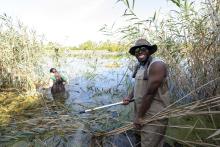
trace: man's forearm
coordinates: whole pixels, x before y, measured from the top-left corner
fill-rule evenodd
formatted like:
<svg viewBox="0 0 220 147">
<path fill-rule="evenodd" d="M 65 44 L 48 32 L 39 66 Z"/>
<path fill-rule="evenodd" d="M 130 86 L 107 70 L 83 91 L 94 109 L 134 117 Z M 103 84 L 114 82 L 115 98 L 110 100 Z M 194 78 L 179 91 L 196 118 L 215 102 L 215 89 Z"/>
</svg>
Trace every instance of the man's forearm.
<svg viewBox="0 0 220 147">
<path fill-rule="evenodd" d="M 138 115 L 137 117 L 139 118 L 143 118 L 146 113 L 150 107 L 152 102 L 152 100 L 154 96 L 155 95 L 146 95 L 143 99 L 141 104 L 138 110 L 137 116 Z"/>
<path fill-rule="evenodd" d="M 129 99 L 133 99 L 134 95 L 134 87 L 130 93 L 129 93 L 128 97 Z"/>
<path fill-rule="evenodd" d="M 138 117 L 140 118 L 144 117 L 144 116 L 150 107 L 152 102 L 153 98 L 155 95 L 160 84 L 159 82 L 153 82 L 150 80 L 149 79 L 149 84 L 146 90 L 147 91 L 142 100 L 142 102 L 139 108 L 138 109 Z"/>
</svg>

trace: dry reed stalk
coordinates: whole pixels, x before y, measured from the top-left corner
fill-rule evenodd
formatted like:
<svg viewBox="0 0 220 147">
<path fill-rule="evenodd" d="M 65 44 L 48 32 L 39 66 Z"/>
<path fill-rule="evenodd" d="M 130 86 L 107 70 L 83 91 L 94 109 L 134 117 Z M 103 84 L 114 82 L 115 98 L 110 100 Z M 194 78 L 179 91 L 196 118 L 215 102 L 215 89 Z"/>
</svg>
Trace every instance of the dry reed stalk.
<svg viewBox="0 0 220 147">
<path fill-rule="evenodd" d="M 161 126 L 170 128 L 185 129 L 192 129 L 206 131 L 215 131 L 219 129 L 207 128 L 201 128 L 190 126 L 183 126 L 185 125 L 180 126 L 168 125 L 162 125 L 150 123 L 150 124 L 147 125 L 152 126 L 157 126 L 161 127 Z"/>
</svg>

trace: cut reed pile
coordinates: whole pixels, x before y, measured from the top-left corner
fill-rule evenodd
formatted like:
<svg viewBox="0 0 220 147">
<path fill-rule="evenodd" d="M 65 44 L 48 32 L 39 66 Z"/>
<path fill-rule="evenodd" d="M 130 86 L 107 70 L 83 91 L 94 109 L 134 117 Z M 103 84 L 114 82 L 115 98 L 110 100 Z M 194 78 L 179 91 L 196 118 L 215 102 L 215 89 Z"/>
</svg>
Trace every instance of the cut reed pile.
<svg viewBox="0 0 220 147">
<path fill-rule="evenodd" d="M 8 143 L 39 135 L 43 135 L 42 136 L 53 133 L 60 134 L 64 134 L 62 133 L 69 134 L 75 132 L 81 128 L 85 132 L 90 132 L 83 129 L 83 125 L 80 121 L 77 116 L 68 113 L 69 110 L 60 103 L 54 103 L 53 101 L 49 101 L 45 99 L 41 96 L 37 95 L 31 97 L 30 95 L 27 96 L 15 93 L 5 93 L 0 96 L 0 102 L 1 104 L 0 111 L 2 115 L 0 117 L 0 129 L 2 133 L 0 140 L 0 144 L 3 143 L 8 142 Z M 13 127 L 13 132 L 12 130 Z"/>
<path fill-rule="evenodd" d="M 202 100 L 194 102 L 184 105 L 174 107 L 169 107 L 167 108 L 155 115 L 150 118 L 144 120 L 142 123 L 145 124 L 155 121 L 164 119 L 168 118 L 177 117 L 187 116 L 196 115 L 215 115 L 220 114 L 220 111 L 218 111 L 210 110 L 219 106 L 220 106 L 220 97 L 212 97 L 214 98 L 209 98 L 206 100 Z M 124 126 L 106 133 L 98 133 L 94 135 L 96 136 L 108 136 L 117 134 L 133 129 L 133 123 L 129 123 L 128 125 Z M 216 130 L 218 129 L 212 128 L 200 128 L 198 129 L 204 130 Z M 189 127 L 184 127 L 189 129 L 193 127 L 193 126 Z M 169 126 L 167 127 L 171 127 L 173 126 Z M 195 128 L 193 129 L 197 129 L 198 128 Z M 176 127 L 178 128 L 177 125 Z M 216 135 L 218 135 L 217 133 Z"/>
<path fill-rule="evenodd" d="M 23 95 L 19 93 L 11 92 L 1 92 L 0 95 L 0 125 L 7 124 L 12 120 L 16 118 L 14 117 L 19 114 L 23 114 L 27 112 L 27 111 L 31 109 L 35 109 L 39 106 L 40 102 L 40 98 L 39 95 Z"/>
</svg>

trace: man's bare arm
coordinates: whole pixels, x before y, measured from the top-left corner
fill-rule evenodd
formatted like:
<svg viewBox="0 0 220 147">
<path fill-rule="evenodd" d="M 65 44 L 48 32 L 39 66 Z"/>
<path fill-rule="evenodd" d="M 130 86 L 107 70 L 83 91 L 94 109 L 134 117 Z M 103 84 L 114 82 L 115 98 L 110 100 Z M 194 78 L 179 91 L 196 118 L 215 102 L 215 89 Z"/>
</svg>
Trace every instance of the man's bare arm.
<svg viewBox="0 0 220 147">
<path fill-rule="evenodd" d="M 151 105 L 153 97 L 154 97 L 157 92 L 158 89 L 166 76 L 166 67 L 164 63 L 162 62 L 156 62 L 152 64 L 149 72 L 148 81 L 149 79 L 148 84 L 146 91 L 146 93 L 143 98 L 142 103 L 138 109 L 138 114 L 137 118 L 143 118 L 146 112 L 147 112 Z"/>
<path fill-rule="evenodd" d="M 133 99 L 134 95 L 134 88 L 131 89 L 133 90 L 129 93 L 128 98 Z"/>
</svg>

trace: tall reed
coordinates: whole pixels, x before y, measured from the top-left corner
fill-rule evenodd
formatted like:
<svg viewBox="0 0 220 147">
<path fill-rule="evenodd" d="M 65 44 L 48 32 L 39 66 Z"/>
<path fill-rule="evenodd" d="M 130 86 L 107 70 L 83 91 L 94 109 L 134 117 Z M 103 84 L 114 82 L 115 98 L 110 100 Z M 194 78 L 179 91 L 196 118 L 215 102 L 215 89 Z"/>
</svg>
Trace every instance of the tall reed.
<svg viewBox="0 0 220 147">
<path fill-rule="evenodd" d="M 176 7 L 176 9 L 171 11 L 165 16 L 161 18 L 159 13 L 156 11 L 153 16 L 147 19 L 141 19 L 135 12 L 135 0 L 118 0 L 126 5 L 126 9 L 123 14 L 129 24 L 116 31 L 122 34 L 124 40 L 133 43 L 139 38 L 145 38 L 151 42 L 157 44 L 159 48 L 155 56 L 159 56 L 165 60 L 169 67 L 169 77 L 170 92 L 172 101 L 172 105 L 168 106 L 164 111 L 169 111 L 169 109 L 173 107 L 169 114 L 161 112 L 157 114 L 161 116 L 161 118 L 170 118 L 168 134 L 164 135 L 167 139 L 178 141 L 187 146 L 218 146 L 219 142 L 217 137 L 219 134 L 219 101 L 214 98 L 219 97 L 220 93 L 220 32 L 220 13 L 219 8 L 220 4 L 220 0 L 202 0 L 193 2 L 188 0 L 170 0 Z M 101 135 L 112 135 L 123 132 L 132 128 L 133 126 L 131 122 L 130 124 Z M 205 132 L 196 131 L 198 126 L 202 126 Z M 178 119 L 185 123 L 187 122 L 191 124 L 178 124 Z M 189 125 L 191 129 L 187 130 L 184 125 Z M 151 119 L 147 119 L 144 123 L 148 123 L 152 121 Z M 176 125 L 180 125 L 175 129 L 171 128 Z M 179 107 L 185 111 L 179 111 Z M 211 132 L 207 132 L 213 129 L 216 129 Z M 193 106 L 187 110 L 188 106 Z M 152 118 L 158 117 L 156 115 Z M 176 138 L 178 135 L 181 137 Z"/>
<path fill-rule="evenodd" d="M 38 81 L 41 74 L 42 74 L 40 66 L 40 60 L 42 56 L 43 46 L 41 38 L 36 34 L 36 32 L 28 29 L 20 22 L 15 23 L 12 19 L 5 14 L 1 15 L 0 16 L 0 51 L 1 49 L 0 56 L 0 82 L 1 80 L 0 86 L 1 90 L 8 89 L 16 89 L 24 91 L 31 91 L 36 89 L 35 85 Z"/>
<path fill-rule="evenodd" d="M 202 0 L 194 2 L 187 0 L 182 1 L 170 0 L 176 7 L 176 9 L 171 11 L 162 18 L 160 17 L 160 13 L 156 11 L 152 17 L 143 20 L 137 16 L 133 8 L 135 7 L 135 1 L 119 0 L 124 3 L 127 7 L 124 13 L 124 15 L 129 23 L 129 25 L 121 28 L 117 31 L 123 35 L 123 38 L 132 43 L 139 38 L 146 38 L 151 42 L 156 44 L 160 47 L 156 55 L 157 55 L 163 58 L 169 66 L 170 71 L 169 75 L 172 98 L 177 99 L 183 96 L 192 90 L 195 89 L 201 85 L 219 77 L 220 75 L 220 48 L 219 50 L 220 42 L 220 12 L 219 10 L 220 0 Z M 195 93 L 195 95 L 187 98 L 188 101 L 195 100 L 197 99 L 216 95 L 220 93 L 219 79 L 211 84 L 211 86 L 207 86 Z"/>
</svg>

